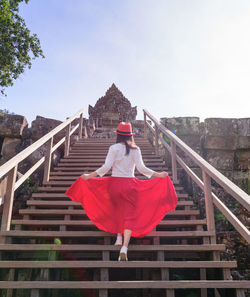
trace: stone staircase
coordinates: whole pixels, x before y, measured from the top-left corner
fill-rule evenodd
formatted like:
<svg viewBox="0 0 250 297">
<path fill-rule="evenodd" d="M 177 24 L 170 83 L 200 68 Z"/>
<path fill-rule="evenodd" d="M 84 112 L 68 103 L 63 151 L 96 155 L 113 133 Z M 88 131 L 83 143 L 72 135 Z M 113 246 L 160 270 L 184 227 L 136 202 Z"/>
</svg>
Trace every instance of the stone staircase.
<svg viewBox="0 0 250 297">
<path fill-rule="evenodd" d="M 0 287 L 1 296 L 30 296 L 34 297 L 43 296 L 98 296 L 102 297 L 123 296 L 158 296 L 177 297 L 181 296 L 214 297 L 233 296 L 244 297 L 244 288 L 249 287 L 249 283 L 245 281 L 232 281 L 230 270 L 236 268 L 236 261 L 220 261 L 220 252 L 225 251 L 225 245 L 214 243 L 215 232 L 207 231 L 206 224 L 206 219 L 202 218 L 179 182 L 174 183 L 179 200 L 176 210 L 167 214 L 160 224 L 149 234 L 143 238 L 132 238 L 128 254 L 129 262 L 117 262 L 120 247 L 114 246 L 115 236 L 98 230 L 87 217 L 79 204 L 71 200 L 63 194 L 69 186 L 84 172 L 89 172 L 95 170 L 103 164 L 109 146 L 114 142 L 110 140 L 89 138 L 81 139 L 72 146 L 67 157 L 63 158 L 50 174 L 49 181 L 44 183 L 27 203 L 27 208 L 19 210 L 20 218 L 11 220 L 12 227 L 10 231 L 1 231 L 1 236 L 5 237 L 5 242 L 0 245 L 1 260 L 0 265 L 1 276 Z M 136 142 L 141 148 L 145 164 L 154 170 L 159 171 L 165 170 L 170 173 L 162 158 L 155 155 L 153 146 L 144 138 L 137 138 Z M 145 179 L 140 174 L 136 172 L 136 178 Z"/>
</svg>

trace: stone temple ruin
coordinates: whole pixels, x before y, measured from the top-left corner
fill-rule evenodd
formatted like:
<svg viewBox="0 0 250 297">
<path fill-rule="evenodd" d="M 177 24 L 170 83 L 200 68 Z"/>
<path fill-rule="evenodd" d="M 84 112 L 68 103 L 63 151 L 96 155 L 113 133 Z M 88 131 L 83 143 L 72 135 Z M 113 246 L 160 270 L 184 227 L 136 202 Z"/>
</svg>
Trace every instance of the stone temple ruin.
<svg viewBox="0 0 250 297">
<path fill-rule="evenodd" d="M 105 126 L 116 127 L 120 121 L 124 121 L 128 122 L 132 121 L 136 119 L 137 111 L 137 107 L 132 107 L 130 102 L 115 85 L 114 82 L 111 87 L 107 91 L 104 97 L 100 97 L 93 108 L 90 104 L 88 109 L 89 115 L 89 119 L 95 122 L 96 127 L 107 127 Z"/>
<path fill-rule="evenodd" d="M 118 125 L 120 121 L 130 122 L 133 124 L 133 128 L 140 132 L 138 129 L 143 129 L 143 121 L 136 121 L 137 111 L 137 107 L 132 107 L 130 102 L 122 93 L 116 86 L 113 82 L 111 87 L 107 91 L 104 97 L 100 97 L 93 108 L 90 104 L 88 109 L 89 117 L 89 127 L 94 123 L 95 128 L 94 132 L 92 136 L 97 137 L 110 138 L 116 135 L 112 132 Z"/>
</svg>

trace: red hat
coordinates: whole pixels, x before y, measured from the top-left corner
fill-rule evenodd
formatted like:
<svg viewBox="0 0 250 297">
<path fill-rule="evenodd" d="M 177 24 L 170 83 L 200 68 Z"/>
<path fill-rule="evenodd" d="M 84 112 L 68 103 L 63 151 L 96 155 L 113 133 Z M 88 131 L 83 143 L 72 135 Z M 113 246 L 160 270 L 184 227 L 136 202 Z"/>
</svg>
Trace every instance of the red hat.
<svg viewBox="0 0 250 297">
<path fill-rule="evenodd" d="M 134 134 L 136 133 L 132 133 L 132 128 L 131 123 L 127 122 L 120 122 L 120 123 L 116 131 L 113 131 L 117 134 L 128 136 L 136 135 Z"/>
</svg>

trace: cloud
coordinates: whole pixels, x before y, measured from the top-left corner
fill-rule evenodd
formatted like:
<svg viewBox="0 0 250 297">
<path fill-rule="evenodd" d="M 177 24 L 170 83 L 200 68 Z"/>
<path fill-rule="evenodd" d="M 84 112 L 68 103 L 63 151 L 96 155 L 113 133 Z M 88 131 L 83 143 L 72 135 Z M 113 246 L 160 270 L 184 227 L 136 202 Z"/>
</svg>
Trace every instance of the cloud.
<svg viewBox="0 0 250 297">
<path fill-rule="evenodd" d="M 9 92 L 8 103 L 12 110 L 21 113 L 27 113 L 30 118 L 40 112 L 59 118 L 65 117 L 83 106 L 87 114 L 88 104 L 94 105 L 97 99 L 102 96 L 110 85 L 114 82 L 133 105 L 137 105 L 139 110 L 139 118 L 142 118 L 141 108 L 146 108 L 157 117 L 168 116 L 198 116 L 202 118 L 215 116 L 236 117 L 249 117 L 250 77 L 250 18 L 250 2 L 246 0 L 238 2 L 231 0 L 206 0 L 174 1 L 126 0 L 74 1 L 74 5 L 68 1 L 52 1 L 45 0 L 41 2 L 34 1 L 25 6 L 25 17 L 30 26 L 40 32 L 47 60 L 35 62 L 34 66 Z M 35 98 L 36 103 L 31 111 L 24 110 L 23 104 L 16 104 L 17 101 L 29 104 Z M 44 14 L 47 18 L 40 18 Z"/>
</svg>

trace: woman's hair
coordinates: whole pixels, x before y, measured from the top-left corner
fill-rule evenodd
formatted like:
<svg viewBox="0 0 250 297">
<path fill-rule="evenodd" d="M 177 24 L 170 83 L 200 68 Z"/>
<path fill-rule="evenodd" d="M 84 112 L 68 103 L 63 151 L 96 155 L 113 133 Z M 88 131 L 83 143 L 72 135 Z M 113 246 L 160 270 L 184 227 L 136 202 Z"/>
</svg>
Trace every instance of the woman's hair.
<svg viewBox="0 0 250 297">
<path fill-rule="evenodd" d="M 138 146 L 135 144 L 133 136 L 130 136 L 117 134 L 116 144 L 117 143 L 124 142 L 126 147 L 126 151 L 125 155 L 128 155 L 130 151 L 130 149 L 138 149 Z"/>
</svg>

